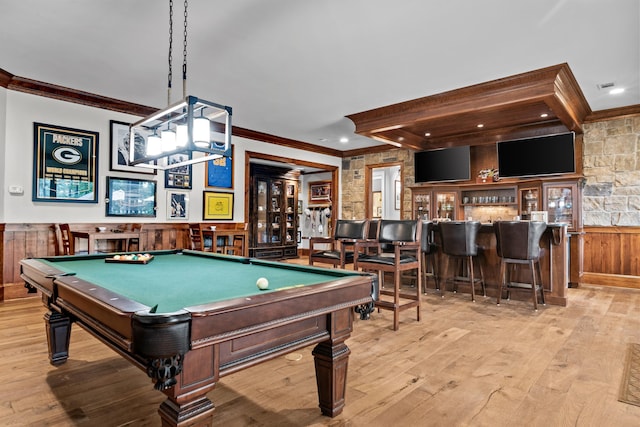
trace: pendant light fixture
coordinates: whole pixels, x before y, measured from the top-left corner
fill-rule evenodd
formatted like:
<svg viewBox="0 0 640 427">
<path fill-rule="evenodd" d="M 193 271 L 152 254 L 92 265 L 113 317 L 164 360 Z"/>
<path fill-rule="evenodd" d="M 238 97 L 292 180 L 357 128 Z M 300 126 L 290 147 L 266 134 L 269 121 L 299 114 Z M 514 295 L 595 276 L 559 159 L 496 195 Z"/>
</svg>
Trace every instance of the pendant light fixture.
<svg viewBox="0 0 640 427">
<path fill-rule="evenodd" d="M 202 162 L 218 158 L 231 156 L 231 141 L 232 127 L 231 122 L 232 108 L 192 96 L 186 96 L 187 54 L 187 18 L 188 1 L 184 0 L 183 78 L 183 100 L 171 105 L 173 17 L 173 0 L 169 0 L 169 62 L 167 107 L 131 125 L 129 146 L 130 158 L 130 165 L 146 168 L 164 170 Z M 168 157 L 186 153 L 185 160 L 176 162 L 175 158 L 170 162 Z M 136 146 L 141 143 L 145 146 Z"/>
</svg>

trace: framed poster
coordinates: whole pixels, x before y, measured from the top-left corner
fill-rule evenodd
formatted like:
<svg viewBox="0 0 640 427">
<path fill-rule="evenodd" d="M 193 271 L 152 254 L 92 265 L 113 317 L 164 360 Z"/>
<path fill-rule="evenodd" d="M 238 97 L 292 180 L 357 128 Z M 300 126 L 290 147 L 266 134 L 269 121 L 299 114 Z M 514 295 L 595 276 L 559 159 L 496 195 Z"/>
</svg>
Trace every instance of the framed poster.
<svg viewBox="0 0 640 427">
<path fill-rule="evenodd" d="M 192 189 L 192 165 L 185 165 L 179 167 L 165 170 L 165 188 L 188 189 Z M 191 159 L 191 153 L 180 153 L 169 156 L 167 160 L 169 165 L 185 161 Z"/>
<path fill-rule="evenodd" d="M 229 220 L 233 219 L 233 209 L 234 193 L 229 193 L 211 192 L 205 191 L 203 194 L 203 220 Z"/>
<path fill-rule="evenodd" d="M 205 186 L 208 187 L 233 188 L 233 152 L 234 146 L 232 145 L 231 149 L 232 157 L 223 157 L 207 161 L 206 163 L 205 182 Z"/>
<path fill-rule="evenodd" d="M 320 203 L 327 202 L 331 200 L 331 181 L 317 181 L 313 182 L 309 182 L 309 199 L 310 203 Z"/>
<path fill-rule="evenodd" d="M 107 193 L 105 201 L 106 211 L 106 216 L 147 217 L 156 217 L 156 181 L 113 177 L 107 177 Z"/>
<path fill-rule="evenodd" d="M 38 123 L 34 121 L 34 159 L 32 201 L 37 202 L 59 202 L 98 203 L 98 196 L 97 174 L 98 168 L 98 147 L 99 133 L 95 132 Z"/>
<path fill-rule="evenodd" d="M 110 170 L 148 174 L 157 174 L 155 169 L 132 166 L 129 165 L 130 154 L 130 134 L 129 123 L 110 120 Z M 143 140 L 141 135 L 137 134 L 134 146 L 136 153 L 136 158 L 145 156 L 146 141 Z"/>
<path fill-rule="evenodd" d="M 189 193 L 185 192 L 171 191 L 167 191 L 167 220 L 188 220 L 189 215 L 188 210 L 189 197 Z"/>
</svg>

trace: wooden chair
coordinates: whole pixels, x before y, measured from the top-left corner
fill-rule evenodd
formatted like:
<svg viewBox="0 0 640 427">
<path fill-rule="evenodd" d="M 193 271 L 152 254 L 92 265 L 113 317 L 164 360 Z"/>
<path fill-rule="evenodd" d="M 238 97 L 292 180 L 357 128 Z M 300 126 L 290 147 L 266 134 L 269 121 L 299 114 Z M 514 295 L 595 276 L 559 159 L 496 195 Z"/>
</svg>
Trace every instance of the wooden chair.
<svg viewBox="0 0 640 427">
<path fill-rule="evenodd" d="M 189 234 L 191 245 L 191 250 L 205 251 L 203 236 L 201 226 L 199 223 L 189 223 Z"/>
<path fill-rule="evenodd" d="M 338 267 L 344 269 L 346 264 L 353 263 L 355 243 L 366 239 L 368 231 L 368 220 L 337 220 L 334 235 L 333 237 L 312 237 L 309 241 L 309 265 L 314 265 L 314 262 L 330 264 L 334 267 Z"/>
<path fill-rule="evenodd" d="M 69 224 L 64 223 L 62 224 L 55 224 L 54 227 L 57 243 L 55 249 L 55 255 L 71 255 L 75 254 L 74 245 L 74 240 L 73 235 L 70 229 Z"/>
<path fill-rule="evenodd" d="M 380 295 L 393 296 L 391 301 L 379 297 L 375 302 L 375 306 L 381 309 L 391 310 L 394 314 L 393 329 L 398 331 L 399 325 L 399 312 L 414 307 L 416 307 L 417 320 L 420 321 L 420 304 L 422 275 L 421 270 L 421 239 L 422 225 L 420 221 L 406 220 L 380 220 L 377 241 L 356 242 L 354 253 L 355 270 L 359 269 L 378 272 L 380 287 Z M 401 272 L 416 269 L 417 283 L 412 293 L 401 293 L 400 287 L 401 283 Z M 393 273 L 393 288 L 384 286 L 384 272 Z M 387 245 L 393 248 L 393 252 L 383 252 L 382 245 Z M 365 249 L 373 249 L 373 252 L 365 253 Z"/>
<path fill-rule="evenodd" d="M 126 239 L 125 245 L 126 249 L 126 251 L 131 252 L 135 249 L 133 249 L 134 246 L 136 251 L 141 251 L 140 242 L 140 238 L 129 238 L 131 239 Z M 142 228 L 142 224 L 138 223 L 133 223 L 135 224 L 131 224 L 130 231 L 137 232 L 141 232 Z"/>
<path fill-rule="evenodd" d="M 233 235 L 230 240 L 228 245 L 224 247 L 224 253 L 233 255 L 242 256 L 246 255 L 247 242 L 248 234 L 248 223 L 237 223 L 234 229 L 239 231 Z"/>
</svg>

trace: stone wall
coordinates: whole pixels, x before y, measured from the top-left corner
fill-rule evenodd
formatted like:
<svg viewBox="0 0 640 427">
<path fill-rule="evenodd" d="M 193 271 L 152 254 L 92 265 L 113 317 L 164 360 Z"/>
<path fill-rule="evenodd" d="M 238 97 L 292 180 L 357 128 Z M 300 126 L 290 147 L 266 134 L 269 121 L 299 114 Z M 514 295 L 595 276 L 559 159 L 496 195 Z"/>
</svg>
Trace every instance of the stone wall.
<svg viewBox="0 0 640 427">
<path fill-rule="evenodd" d="M 402 162 L 403 184 L 403 198 L 401 210 L 402 219 L 410 219 L 411 213 L 411 192 L 408 187 L 414 185 L 414 175 L 413 152 L 409 150 L 398 149 L 394 149 L 380 153 L 375 153 L 351 157 L 343 159 L 341 180 L 342 198 L 342 219 L 365 218 L 365 171 L 367 165 L 383 165 L 387 163 Z"/>
<path fill-rule="evenodd" d="M 640 226 L 640 115 L 623 118 L 585 124 L 583 165 L 584 167 L 585 185 L 583 192 L 583 221 L 585 226 Z"/>
</svg>

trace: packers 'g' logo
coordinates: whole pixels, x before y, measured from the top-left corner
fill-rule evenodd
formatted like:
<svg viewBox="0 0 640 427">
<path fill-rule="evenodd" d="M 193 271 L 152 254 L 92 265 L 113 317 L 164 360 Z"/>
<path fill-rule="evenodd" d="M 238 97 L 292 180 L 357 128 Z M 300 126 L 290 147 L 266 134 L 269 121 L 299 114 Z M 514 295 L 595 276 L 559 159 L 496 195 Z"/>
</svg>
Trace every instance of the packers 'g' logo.
<svg viewBox="0 0 640 427">
<path fill-rule="evenodd" d="M 54 159 L 58 162 L 63 164 L 70 165 L 76 164 L 80 162 L 82 158 L 82 153 L 74 147 L 64 146 L 63 147 L 59 147 L 53 150 L 52 155 Z"/>
</svg>

